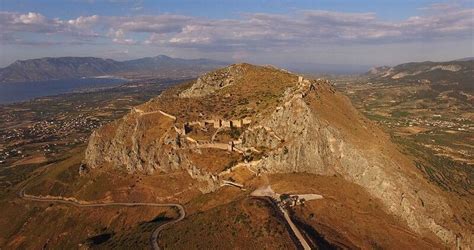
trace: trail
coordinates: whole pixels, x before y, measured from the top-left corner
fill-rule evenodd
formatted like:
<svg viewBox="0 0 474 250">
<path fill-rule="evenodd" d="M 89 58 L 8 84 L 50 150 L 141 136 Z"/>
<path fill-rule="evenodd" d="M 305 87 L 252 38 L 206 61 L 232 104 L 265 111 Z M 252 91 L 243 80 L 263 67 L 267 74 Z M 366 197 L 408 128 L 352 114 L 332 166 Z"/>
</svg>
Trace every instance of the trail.
<svg viewBox="0 0 474 250">
<path fill-rule="evenodd" d="M 186 214 L 184 208 L 181 204 L 175 203 L 158 203 L 126 202 L 93 202 L 77 201 L 72 198 L 58 197 L 46 197 L 30 195 L 25 193 L 25 189 L 27 188 L 27 183 L 18 193 L 19 197 L 24 200 L 39 202 L 50 202 L 64 204 L 73 206 L 78 207 L 136 207 L 140 206 L 157 207 L 166 207 L 177 208 L 179 215 L 179 217 L 175 219 L 161 225 L 156 228 L 152 233 L 150 239 L 150 243 L 151 247 L 155 250 L 159 250 L 160 248 L 157 242 L 159 233 L 165 228 L 174 224 L 184 219 Z"/>
</svg>

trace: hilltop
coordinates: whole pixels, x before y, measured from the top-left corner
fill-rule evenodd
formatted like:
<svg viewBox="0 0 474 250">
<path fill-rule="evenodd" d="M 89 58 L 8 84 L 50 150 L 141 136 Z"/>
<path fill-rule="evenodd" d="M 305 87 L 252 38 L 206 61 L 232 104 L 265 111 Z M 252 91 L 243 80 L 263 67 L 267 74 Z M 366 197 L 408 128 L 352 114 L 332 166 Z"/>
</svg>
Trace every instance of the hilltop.
<svg viewBox="0 0 474 250">
<path fill-rule="evenodd" d="M 81 171 L 84 176 L 95 172 L 115 170 L 127 172 L 131 175 L 142 174 L 153 176 L 184 172 L 196 182 L 197 188 L 202 194 L 222 193 L 222 186 L 231 182 L 251 190 L 263 185 L 274 185 L 282 192 L 317 190 L 331 196 L 343 206 L 343 210 L 323 209 L 312 202 L 306 209 L 295 209 L 296 215 L 302 222 L 320 230 L 323 235 L 337 244 L 367 247 L 367 236 L 376 246 L 389 247 L 400 246 L 400 241 L 381 240 L 393 237 L 398 238 L 405 234 L 417 236 L 404 243 L 408 247 L 436 247 L 472 244 L 472 225 L 456 216 L 466 216 L 467 209 L 459 205 L 459 201 L 425 179 L 412 159 L 401 153 L 398 147 L 391 142 L 389 136 L 354 109 L 347 97 L 336 91 L 329 81 L 318 79 L 306 79 L 282 69 L 246 64 L 236 64 L 206 74 L 191 82 L 172 88 L 146 103 L 136 107 L 121 119 L 106 125 L 93 133 L 89 141 Z M 205 217 L 219 211 L 206 209 L 203 215 L 197 214 L 180 223 L 174 232 L 184 238 L 198 224 L 207 223 Z M 348 195 L 360 194 L 357 203 L 377 214 L 377 219 L 371 215 L 354 215 L 353 219 L 365 221 L 361 225 L 347 228 L 341 218 L 359 209 Z M 383 221 L 400 229 L 395 232 L 390 229 L 380 230 L 383 226 L 374 221 Z M 316 211 L 320 212 L 319 222 L 307 218 Z M 350 237 L 337 232 L 342 228 L 350 231 Z M 204 210 L 191 201 L 189 205 L 200 211 Z M 187 184 L 175 190 L 185 192 Z M 172 240 L 170 234 L 165 233 L 165 239 Z"/>
<path fill-rule="evenodd" d="M 118 61 L 93 57 L 62 57 L 54 58 L 50 57 L 44 58 L 17 61 L 4 68 L 0 68 L 0 82 L 21 82 L 60 79 L 101 76 L 109 75 L 130 77 L 135 78 L 145 74 L 161 77 L 189 78 L 210 70 L 227 65 L 227 63 L 208 59 L 188 59 L 172 58 L 164 55 L 160 55 L 155 57 L 149 57 L 125 61 Z"/>
</svg>

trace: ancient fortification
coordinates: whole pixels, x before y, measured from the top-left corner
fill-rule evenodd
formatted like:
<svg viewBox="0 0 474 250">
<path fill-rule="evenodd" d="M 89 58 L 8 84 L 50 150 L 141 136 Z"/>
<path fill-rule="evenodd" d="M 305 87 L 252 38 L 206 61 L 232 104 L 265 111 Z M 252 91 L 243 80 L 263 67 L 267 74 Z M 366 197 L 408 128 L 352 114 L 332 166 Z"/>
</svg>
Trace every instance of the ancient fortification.
<svg viewBox="0 0 474 250">
<path fill-rule="evenodd" d="M 339 176 L 364 188 L 372 196 L 382 202 L 384 209 L 404 222 L 410 230 L 427 237 L 434 235 L 448 246 L 473 244 L 469 230 L 465 230 L 462 222 L 454 223 L 451 217 L 455 216 L 449 204 L 449 197 L 424 179 L 410 160 L 400 152 L 387 135 L 355 110 L 346 97 L 334 90 L 333 86 L 326 80 L 311 80 L 279 69 L 242 64 L 237 64 L 202 76 L 195 83 L 184 89 L 178 87 L 170 90 L 153 100 L 138 107 L 121 119 L 103 127 L 92 134 L 86 152 L 85 164 L 91 169 L 109 166 L 125 169 L 130 172 L 151 174 L 156 171 L 169 172 L 179 170 L 187 170 L 190 176 L 201 181 L 201 192 L 212 192 L 229 181 L 229 174 L 238 169 L 246 169 L 257 175 L 261 173 L 289 173 L 302 172 L 328 176 Z M 204 159 L 227 159 L 234 156 L 233 164 L 212 170 L 205 167 L 215 162 L 199 165 L 193 160 L 196 155 Z"/>
</svg>

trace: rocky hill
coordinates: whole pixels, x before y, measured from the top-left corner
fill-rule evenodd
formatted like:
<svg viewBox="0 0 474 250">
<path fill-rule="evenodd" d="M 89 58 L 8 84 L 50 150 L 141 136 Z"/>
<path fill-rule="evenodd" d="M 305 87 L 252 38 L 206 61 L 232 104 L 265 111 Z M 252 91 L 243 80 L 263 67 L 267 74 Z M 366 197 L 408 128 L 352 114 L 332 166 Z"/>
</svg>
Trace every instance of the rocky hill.
<svg viewBox="0 0 474 250">
<path fill-rule="evenodd" d="M 366 75 L 373 81 L 392 82 L 401 83 L 399 82 L 412 83 L 429 83 L 441 89 L 454 89 L 474 91 L 474 61 L 470 58 L 460 59 L 460 60 L 445 62 L 416 62 L 401 64 L 394 67 L 385 66 L 372 68 Z"/>
<path fill-rule="evenodd" d="M 380 210 L 395 217 L 405 230 L 420 238 L 427 239 L 445 246 L 472 246 L 472 225 L 456 216 L 457 209 L 452 202 L 451 197 L 423 178 L 410 158 L 402 154 L 385 133 L 354 109 L 349 100 L 334 89 L 331 83 L 325 80 L 308 80 L 281 69 L 243 64 L 237 64 L 204 75 L 195 81 L 171 89 L 154 99 L 135 108 L 121 119 L 104 126 L 91 135 L 85 156 L 82 172 L 112 168 L 140 174 L 158 174 L 184 170 L 194 179 L 200 182 L 199 190 L 204 193 L 214 192 L 228 181 L 238 181 L 252 183 L 253 177 L 262 174 L 290 174 L 301 173 L 312 174 L 326 178 L 340 178 L 361 188 L 382 205 Z M 464 70 L 446 65 L 432 70 Z M 390 71 L 386 77 L 401 74 Z M 248 173 L 244 179 L 242 172 Z"/>
<path fill-rule="evenodd" d="M 110 75 L 137 74 L 141 74 L 148 73 L 158 75 L 165 74 L 171 77 L 192 77 L 204 72 L 227 65 L 226 63 L 207 59 L 187 59 L 173 58 L 162 55 L 154 57 L 149 57 L 121 62 L 110 59 L 106 59 L 91 57 L 73 57 L 45 58 L 17 61 L 6 67 L 0 69 L 0 82 L 19 82 L 74 78 Z"/>
</svg>

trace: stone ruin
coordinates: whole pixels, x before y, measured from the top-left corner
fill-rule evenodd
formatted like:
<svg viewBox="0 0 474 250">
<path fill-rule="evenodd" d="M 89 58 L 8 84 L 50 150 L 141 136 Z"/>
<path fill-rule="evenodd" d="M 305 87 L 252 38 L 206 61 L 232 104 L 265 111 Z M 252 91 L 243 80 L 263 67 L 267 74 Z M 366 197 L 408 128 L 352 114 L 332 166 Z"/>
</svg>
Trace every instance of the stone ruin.
<svg viewBox="0 0 474 250">
<path fill-rule="evenodd" d="M 232 140 L 227 143 L 227 147 L 225 143 L 199 142 L 188 136 L 185 135 L 189 134 L 193 129 L 191 128 L 194 126 L 198 126 L 202 128 L 207 126 L 211 126 L 216 129 L 223 128 L 241 128 L 247 125 L 251 124 L 252 120 L 247 117 L 242 119 L 227 120 L 217 119 L 209 119 L 201 121 L 185 122 L 181 128 L 174 126 L 175 130 L 178 134 L 177 140 L 179 140 L 179 136 L 184 136 L 184 138 L 190 142 L 203 146 L 207 145 L 209 147 L 219 148 L 226 149 L 231 152 L 233 151 L 241 153 L 244 153 L 244 149 L 238 147 L 242 145 L 242 140 Z"/>
<path fill-rule="evenodd" d="M 240 128 L 244 126 L 244 125 L 248 125 L 252 122 L 250 118 L 242 118 L 244 119 L 226 120 L 220 119 L 216 119 L 204 120 L 204 126 L 212 124 L 213 127 L 217 129 L 220 128 Z"/>
<path fill-rule="evenodd" d="M 303 76 L 298 76 L 298 83 L 302 83 L 303 81 Z"/>
</svg>

